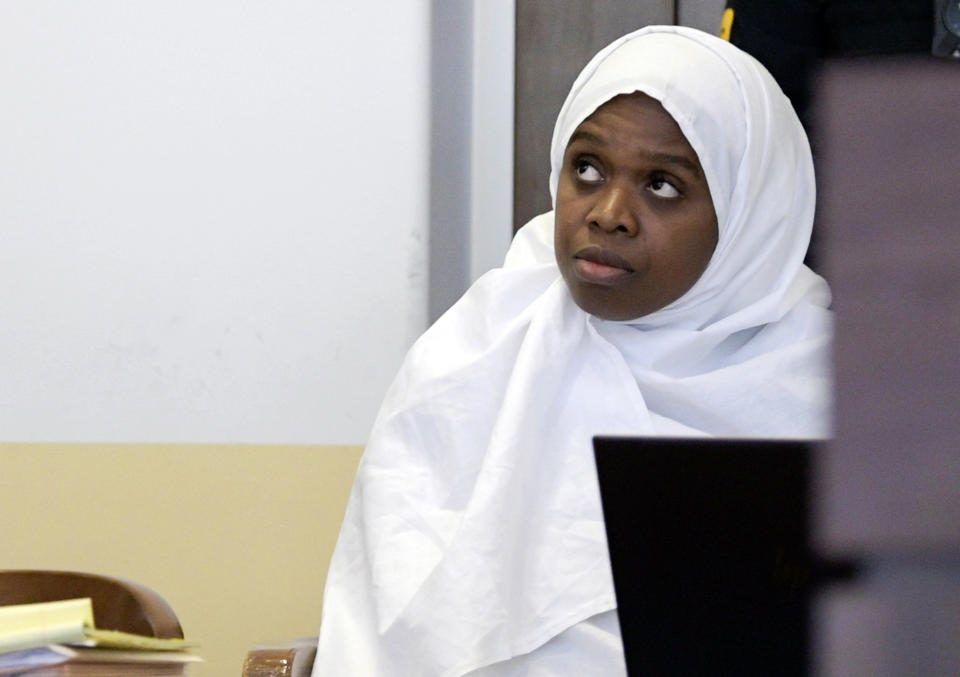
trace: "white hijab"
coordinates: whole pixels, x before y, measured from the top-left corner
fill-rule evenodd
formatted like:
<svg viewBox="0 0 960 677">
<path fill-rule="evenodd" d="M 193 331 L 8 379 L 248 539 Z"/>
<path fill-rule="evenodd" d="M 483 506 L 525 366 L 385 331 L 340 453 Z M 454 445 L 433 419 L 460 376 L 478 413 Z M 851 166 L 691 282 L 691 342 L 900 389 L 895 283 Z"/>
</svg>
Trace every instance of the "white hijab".
<svg viewBox="0 0 960 677">
<path fill-rule="evenodd" d="M 328 576 L 315 675 L 458 675 L 531 651 L 578 622 L 616 607 L 591 450 L 591 438 L 598 434 L 822 437 L 829 433 L 829 291 L 824 281 L 802 265 L 814 211 L 813 171 L 807 140 L 787 99 L 759 63 L 723 40 L 682 27 L 648 27 L 619 39 L 595 56 L 577 79 L 561 111 L 553 136 L 551 188 L 554 196 L 563 153 L 572 131 L 598 107 L 618 94 L 641 91 L 660 101 L 678 123 L 702 163 L 718 218 L 719 243 L 703 276 L 683 297 L 659 311 L 629 322 L 606 322 L 587 314 L 574 303 L 553 259 L 553 214 L 540 215 L 518 233 L 503 268 L 488 273 L 414 345 L 385 399 L 361 464 Z"/>
</svg>

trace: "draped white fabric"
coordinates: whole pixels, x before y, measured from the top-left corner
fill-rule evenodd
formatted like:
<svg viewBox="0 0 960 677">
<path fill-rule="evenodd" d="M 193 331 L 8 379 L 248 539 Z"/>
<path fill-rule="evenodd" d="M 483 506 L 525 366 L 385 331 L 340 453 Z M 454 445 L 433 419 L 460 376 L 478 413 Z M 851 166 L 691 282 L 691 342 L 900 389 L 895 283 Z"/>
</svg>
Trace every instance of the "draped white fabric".
<svg viewBox="0 0 960 677">
<path fill-rule="evenodd" d="M 553 139 L 551 185 L 555 194 L 560 160 L 572 131 L 601 104 L 621 93 L 642 91 L 657 99 L 676 120 L 701 160 L 718 218 L 719 242 L 704 275 L 684 296 L 660 311 L 628 322 L 608 322 L 586 314 L 574 303 L 553 259 L 553 213 L 539 216 L 518 233 L 503 268 L 487 273 L 412 348 L 386 396 L 361 464 L 328 576 L 315 675 L 458 676 L 533 651 L 577 624 L 616 608 L 591 448 L 596 434 L 821 437 L 829 434 L 829 291 L 824 281 L 802 265 L 814 216 L 813 170 L 806 138 L 786 98 L 758 62 L 718 38 L 680 27 L 649 27 L 618 40 L 594 58 L 578 78 L 560 114 Z"/>
</svg>

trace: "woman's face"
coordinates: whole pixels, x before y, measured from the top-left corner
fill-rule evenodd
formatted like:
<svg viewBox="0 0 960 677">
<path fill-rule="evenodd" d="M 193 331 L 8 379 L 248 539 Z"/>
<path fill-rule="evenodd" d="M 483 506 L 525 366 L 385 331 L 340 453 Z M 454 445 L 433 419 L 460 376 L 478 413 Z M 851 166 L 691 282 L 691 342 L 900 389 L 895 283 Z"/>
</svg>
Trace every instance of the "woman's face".
<svg viewBox="0 0 960 677">
<path fill-rule="evenodd" d="M 578 306 L 601 319 L 616 320 L 635 319 L 654 312 L 684 295 L 703 273 L 716 246 L 718 235 L 716 214 L 699 158 L 674 120 L 657 101 L 641 93 L 617 96 L 600 107 L 575 130 L 567 146 L 558 185 L 555 214 L 555 250 L 560 271 Z"/>
</svg>

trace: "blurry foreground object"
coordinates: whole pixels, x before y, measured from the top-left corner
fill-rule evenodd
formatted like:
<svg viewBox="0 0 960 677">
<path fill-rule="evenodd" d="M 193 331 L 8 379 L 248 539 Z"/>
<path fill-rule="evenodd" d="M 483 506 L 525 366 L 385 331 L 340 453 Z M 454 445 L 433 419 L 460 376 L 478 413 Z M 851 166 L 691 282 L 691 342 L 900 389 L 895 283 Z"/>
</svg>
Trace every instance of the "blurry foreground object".
<svg viewBox="0 0 960 677">
<path fill-rule="evenodd" d="M 815 121 L 820 139 L 820 216 L 836 315 L 836 437 L 821 459 L 815 535 L 828 555 L 856 557 L 864 566 L 858 583 L 823 596 L 816 616 L 821 676 L 956 675 L 960 673 L 960 334 L 960 188 L 960 71 L 956 63 L 926 57 L 839 61 L 826 66 L 815 95 Z"/>
</svg>

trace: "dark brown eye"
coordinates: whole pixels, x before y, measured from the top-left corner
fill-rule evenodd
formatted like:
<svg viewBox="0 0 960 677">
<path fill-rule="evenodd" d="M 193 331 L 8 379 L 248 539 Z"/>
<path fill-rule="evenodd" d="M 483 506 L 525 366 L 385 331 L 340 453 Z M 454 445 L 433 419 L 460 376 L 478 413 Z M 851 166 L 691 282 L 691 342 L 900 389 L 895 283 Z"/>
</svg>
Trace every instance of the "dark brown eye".
<svg viewBox="0 0 960 677">
<path fill-rule="evenodd" d="M 657 177 L 650 182 L 648 189 L 655 195 L 660 198 L 667 199 L 673 199 L 680 196 L 680 192 L 672 184 L 662 177 Z"/>
<path fill-rule="evenodd" d="M 577 162 L 576 169 L 578 179 L 586 183 L 597 183 L 602 182 L 603 178 L 598 169 L 591 163 L 585 160 L 581 160 Z"/>
</svg>

